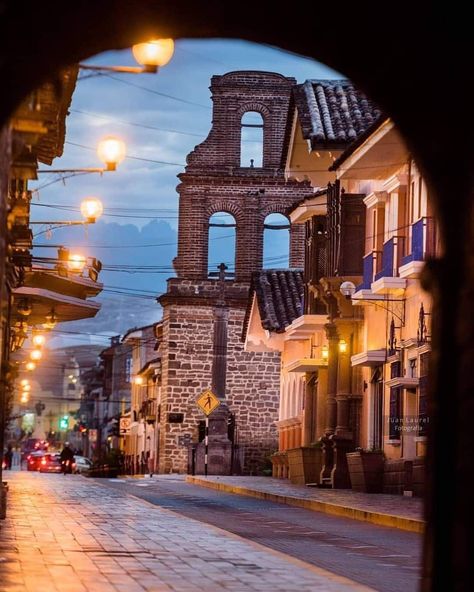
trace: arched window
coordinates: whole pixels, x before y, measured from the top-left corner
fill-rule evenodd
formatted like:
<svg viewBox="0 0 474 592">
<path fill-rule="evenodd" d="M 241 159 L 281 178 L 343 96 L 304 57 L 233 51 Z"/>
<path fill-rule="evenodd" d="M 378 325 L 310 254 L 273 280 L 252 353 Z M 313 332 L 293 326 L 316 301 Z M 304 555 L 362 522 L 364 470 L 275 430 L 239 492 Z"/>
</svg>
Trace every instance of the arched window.
<svg viewBox="0 0 474 592">
<path fill-rule="evenodd" d="M 222 211 L 213 214 L 209 220 L 209 234 L 208 257 L 208 276 L 213 277 L 209 274 L 215 274 L 218 270 L 218 266 L 223 262 L 228 266 L 227 273 L 235 273 L 236 234 L 236 223 L 235 219 L 231 214 Z"/>
<path fill-rule="evenodd" d="M 243 167 L 259 168 L 263 166 L 263 131 L 264 123 L 261 113 L 249 111 L 242 116 L 241 123 L 241 153 L 240 166 Z"/>
<path fill-rule="evenodd" d="M 272 213 L 265 218 L 264 227 L 263 268 L 284 268 L 289 267 L 289 230 L 290 226 L 289 221 L 286 216 L 278 213 Z"/>
</svg>

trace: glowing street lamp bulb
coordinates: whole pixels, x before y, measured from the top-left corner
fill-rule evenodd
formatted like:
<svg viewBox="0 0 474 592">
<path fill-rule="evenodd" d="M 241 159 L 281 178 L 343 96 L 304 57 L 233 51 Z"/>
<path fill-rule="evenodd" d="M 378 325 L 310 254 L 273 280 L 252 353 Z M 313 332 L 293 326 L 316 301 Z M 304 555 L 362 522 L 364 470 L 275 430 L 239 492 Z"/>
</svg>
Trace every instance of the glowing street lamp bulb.
<svg viewBox="0 0 474 592">
<path fill-rule="evenodd" d="M 35 347 L 42 347 L 45 343 L 46 340 L 44 336 L 40 334 L 37 334 L 33 336 L 32 341 Z"/>
<path fill-rule="evenodd" d="M 20 382 L 21 386 L 23 386 L 29 384 L 29 380 L 27 379 L 22 379 Z"/>
<path fill-rule="evenodd" d="M 339 351 L 342 353 L 346 353 L 347 351 L 347 342 L 343 339 L 342 338 L 339 342 Z"/>
<path fill-rule="evenodd" d="M 21 403 L 27 403 L 29 399 L 29 398 L 27 393 L 23 393 L 20 399 Z"/>
<path fill-rule="evenodd" d="M 327 360 L 329 356 L 329 352 L 328 347 L 327 345 L 323 345 L 321 351 L 322 359 Z"/>
<path fill-rule="evenodd" d="M 132 47 L 132 52 L 135 60 L 149 72 L 156 72 L 158 68 L 167 64 L 172 58 L 174 51 L 174 40 L 169 38 L 167 39 L 160 39 L 150 40 L 149 42 L 137 44 Z"/>
<path fill-rule="evenodd" d="M 25 367 L 27 371 L 34 371 L 36 367 L 36 364 L 33 362 L 31 361 L 27 363 Z"/>
<path fill-rule="evenodd" d="M 143 383 L 143 377 L 141 376 L 136 376 L 134 379 L 134 383 L 139 386 L 141 386 Z"/>
<path fill-rule="evenodd" d="M 29 384 L 26 384 L 22 385 L 22 391 L 25 392 L 29 392 L 31 389 L 31 385 Z"/>
<path fill-rule="evenodd" d="M 116 165 L 122 162 L 126 155 L 126 147 L 124 142 L 119 138 L 112 136 L 108 136 L 99 141 L 97 153 L 100 159 L 106 166 L 109 171 L 116 170 Z"/>
<path fill-rule="evenodd" d="M 67 265 L 70 271 L 74 273 L 82 273 L 86 263 L 86 258 L 79 254 L 73 254 L 69 256 Z"/>
<path fill-rule="evenodd" d="M 42 358 L 42 354 L 41 350 L 37 349 L 31 351 L 30 356 L 31 360 L 36 361 L 40 360 Z"/>
<path fill-rule="evenodd" d="M 81 202 L 80 211 L 84 218 L 89 222 L 93 223 L 98 218 L 102 215 L 103 211 L 103 206 L 100 200 L 93 197 L 89 197 Z"/>
</svg>

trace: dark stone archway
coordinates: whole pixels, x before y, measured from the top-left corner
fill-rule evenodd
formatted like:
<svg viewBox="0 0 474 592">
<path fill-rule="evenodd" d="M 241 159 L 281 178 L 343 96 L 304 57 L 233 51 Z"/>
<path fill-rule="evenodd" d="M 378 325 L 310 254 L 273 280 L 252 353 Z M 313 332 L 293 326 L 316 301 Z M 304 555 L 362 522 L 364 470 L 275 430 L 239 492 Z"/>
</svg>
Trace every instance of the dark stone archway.
<svg viewBox="0 0 474 592">
<path fill-rule="evenodd" d="M 472 106 L 473 69 L 470 62 L 473 54 L 472 32 L 466 28 L 471 21 L 454 6 L 437 15 L 428 3 L 400 1 L 395 5 L 376 3 L 313 4 L 310 11 L 302 0 L 287 3 L 242 1 L 233 5 L 214 0 L 199 3 L 189 0 L 93 1 L 27 3 L 11 0 L 0 4 L 0 121 L 4 122 L 21 98 L 60 67 L 107 49 L 122 48 L 148 36 L 240 38 L 273 45 L 315 58 L 343 72 L 368 93 L 397 123 L 434 193 L 443 233 L 445 256 L 428 267 L 424 280 L 434 296 L 433 391 L 432 421 L 428 455 L 429 483 L 426 508 L 428 525 L 425 541 L 424 590 L 464 590 L 472 588 L 472 559 L 469 546 L 474 526 L 474 507 L 469 499 L 474 483 L 474 459 L 471 423 L 474 416 L 474 298 L 474 218 L 473 205 L 474 120 Z"/>
</svg>

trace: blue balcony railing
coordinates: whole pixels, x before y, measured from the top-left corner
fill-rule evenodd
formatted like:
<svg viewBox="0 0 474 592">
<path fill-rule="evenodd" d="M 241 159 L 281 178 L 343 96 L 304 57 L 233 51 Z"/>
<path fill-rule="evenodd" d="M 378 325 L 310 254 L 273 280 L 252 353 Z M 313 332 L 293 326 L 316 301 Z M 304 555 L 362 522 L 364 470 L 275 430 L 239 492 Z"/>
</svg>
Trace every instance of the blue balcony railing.
<svg viewBox="0 0 474 592">
<path fill-rule="evenodd" d="M 374 280 L 374 275 L 381 266 L 382 256 L 382 251 L 373 251 L 367 255 L 363 259 L 363 279 L 362 283 L 357 286 L 357 291 L 365 289 L 366 290 L 370 289 L 371 285 Z"/>
<path fill-rule="evenodd" d="M 411 252 L 402 259 L 401 263 L 404 265 L 413 261 L 424 261 L 427 257 L 435 254 L 436 246 L 436 227 L 433 218 L 429 217 L 423 217 L 412 225 Z"/>
<path fill-rule="evenodd" d="M 382 265 L 381 270 L 375 274 L 374 281 L 376 281 L 384 277 L 398 277 L 398 269 L 403 249 L 404 237 L 394 236 L 383 244 Z"/>
</svg>

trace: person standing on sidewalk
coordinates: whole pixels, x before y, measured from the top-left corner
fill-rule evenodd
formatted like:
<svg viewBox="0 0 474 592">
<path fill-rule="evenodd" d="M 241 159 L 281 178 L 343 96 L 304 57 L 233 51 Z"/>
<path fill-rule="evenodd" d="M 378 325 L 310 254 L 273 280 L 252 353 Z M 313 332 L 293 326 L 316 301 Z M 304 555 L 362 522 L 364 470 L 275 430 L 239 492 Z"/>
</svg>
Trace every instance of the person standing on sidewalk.
<svg viewBox="0 0 474 592">
<path fill-rule="evenodd" d="M 11 470 L 12 466 L 13 453 L 11 445 L 8 445 L 7 450 L 4 455 L 5 467 L 5 469 L 10 470 Z"/>
</svg>

